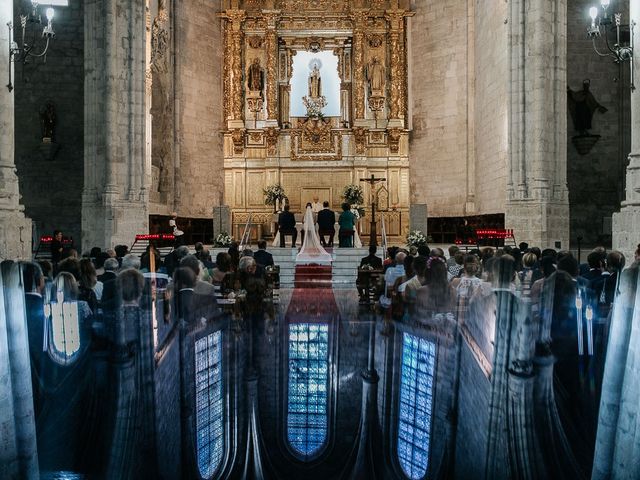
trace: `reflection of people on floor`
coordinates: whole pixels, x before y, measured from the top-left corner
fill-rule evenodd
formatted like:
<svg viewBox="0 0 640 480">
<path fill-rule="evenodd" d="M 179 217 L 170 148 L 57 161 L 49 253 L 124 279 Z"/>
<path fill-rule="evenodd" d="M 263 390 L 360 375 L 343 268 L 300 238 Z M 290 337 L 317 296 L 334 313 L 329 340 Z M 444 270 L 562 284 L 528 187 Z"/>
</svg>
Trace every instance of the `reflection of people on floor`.
<svg viewBox="0 0 640 480">
<path fill-rule="evenodd" d="M 284 206 L 284 211 L 279 214 L 278 219 L 278 230 L 280 237 L 280 247 L 283 248 L 285 247 L 285 236 L 289 234 L 292 238 L 292 247 L 295 247 L 297 238 L 296 222 L 294 214 L 289 211 L 290 209 L 288 204 Z"/>
<path fill-rule="evenodd" d="M 350 210 L 350 205 L 347 203 L 343 203 L 342 206 L 343 211 L 340 215 L 338 220 L 339 226 L 339 247 L 353 247 L 353 237 L 355 228 L 356 218 L 354 214 Z"/>
</svg>

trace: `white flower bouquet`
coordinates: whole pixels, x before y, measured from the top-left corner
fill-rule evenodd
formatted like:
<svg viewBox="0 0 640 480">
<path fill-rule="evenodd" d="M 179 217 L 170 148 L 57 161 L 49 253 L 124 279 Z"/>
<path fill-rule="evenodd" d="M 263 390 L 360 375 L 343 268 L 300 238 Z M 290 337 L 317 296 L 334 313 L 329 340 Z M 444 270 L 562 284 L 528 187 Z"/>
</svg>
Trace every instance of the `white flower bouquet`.
<svg viewBox="0 0 640 480">
<path fill-rule="evenodd" d="M 231 246 L 233 239 L 227 232 L 221 232 L 215 237 L 214 242 L 214 246 L 217 247 L 227 247 Z"/>
<path fill-rule="evenodd" d="M 344 187 L 342 194 L 342 196 L 346 202 L 353 206 L 361 205 L 364 203 L 363 190 L 361 186 L 355 184 L 351 184 Z"/>
<path fill-rule="evenodd" d="M 265 196 L 265 205 L 275 206 L 277 201 L 281 201 L 287 197 L 283 188 L 280 184 L 269 185 L 266 189 L 263 189 L 263 193 Z"/>
<path fill-rule="evenodd" d="M 416 248 L 420 246 L 427 245 L 429 240 L 427 236 L 424 235 L 422 231 L 418 230 L 414 230 L 408 234 L 406 239 L 408 247 L 414 247 Z"/>
</svg>

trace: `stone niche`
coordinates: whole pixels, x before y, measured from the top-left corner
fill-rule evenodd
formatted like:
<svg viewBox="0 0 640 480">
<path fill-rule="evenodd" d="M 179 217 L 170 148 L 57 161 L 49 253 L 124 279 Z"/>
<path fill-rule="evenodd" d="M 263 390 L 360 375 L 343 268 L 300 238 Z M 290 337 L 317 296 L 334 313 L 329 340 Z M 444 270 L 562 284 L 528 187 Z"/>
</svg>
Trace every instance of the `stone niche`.
<svg viewBox="0 0 640 480">
<path fill-rule="evenodd" d="M 224 22 L 224 114 L 226 129 L 224 135 L 224 203 L 231 208 L 232 232 L 252 214 L 252 221 L 261 224 L 261 234 L 267 236 L 272 232 L 273 206 L 265 206 L 263 190 L 269 185 L 282 184 L 293 211 L 301 211 L 306 202 L 317 195 L 321 201 L 328 200 L 334 210 L 340 208 L 344 186 L 351 184 L 363 185 L 365 210 L 370 211 L 371 201 L 376 200 L 392 237 L 404 237 L 409 227 L 409 167 L 408 150 L 405 29 L 406 17 L 412 15 L 396 2 L 374 1 L 364 5 L 343 0 L 322 0 L 312 3 L 296 0 L 270 1 L 247 0 L 241 4 L 233 2 L 220 15 Z M 386 179 L 372 187 L 359 180 L 373 175 Z M 367 217 L 360 225 L 361 232 L 368 233 Z"/>
</svg>

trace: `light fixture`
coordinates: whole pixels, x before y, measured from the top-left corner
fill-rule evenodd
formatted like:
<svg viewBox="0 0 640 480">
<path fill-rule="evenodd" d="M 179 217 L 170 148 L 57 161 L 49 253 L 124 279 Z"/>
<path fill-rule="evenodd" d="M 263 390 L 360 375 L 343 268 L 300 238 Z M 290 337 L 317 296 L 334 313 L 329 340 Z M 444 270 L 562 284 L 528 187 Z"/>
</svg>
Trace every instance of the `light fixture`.
<svg viewBox="0 0 640 480">
<path fill-rule="evenodd" d="M 14 40 L 14 26 L 12 22 L 6 23 L 9 30 L 9 80 L 7 87 L 11 92 L 13 88 L 11 62 L 16 62 L 27 63 L 27 58 L 32 57 L 37 58 L 41 56 L 46 63 L 46 56 L 51 39 L 55 37 L 52 23 L 55 13 L 53 6 L 68 6 L 68 0 L 30 0 L 29 15 L 20 15 L 21 45 Z M 44 7 L 47 6 L 45 13 L 47 21 L 43 28 L 39 39 L 37 34 L 40 30 L 39 27 L 43 24 L 40 11 L 40 7 Z M 38 43 L 41 44 L 38 49 Z"/>
<path fill-rule="evenodd" d="M 589 9 L 589 15 L 591 18 L 591 24 L 587 30 L 588 36 L 592 39 L 594 51 L 600 56 L 613 58 L 615 63 L 622 63 L 628 61 L 631 68 L 630 85 L 631 91 L 635 90 L 633 67 L 634 29 L 636 24 L 633 20 L 628 24 L 622 25 L 622 13 L 615 13 L 613 16 L 613 23 L 607 9 L 610 4 L 610 0 L 601 0 L 602 15 L 598 16 L 598 8 L 594 6 Z M 597 40 L 600 36 L 604 37 L 605 44 L 608 52 L 602 52 L 598 49 Z M 615 33 L 615 42 L 612 46 L 608 38 Z"/>
</svg>

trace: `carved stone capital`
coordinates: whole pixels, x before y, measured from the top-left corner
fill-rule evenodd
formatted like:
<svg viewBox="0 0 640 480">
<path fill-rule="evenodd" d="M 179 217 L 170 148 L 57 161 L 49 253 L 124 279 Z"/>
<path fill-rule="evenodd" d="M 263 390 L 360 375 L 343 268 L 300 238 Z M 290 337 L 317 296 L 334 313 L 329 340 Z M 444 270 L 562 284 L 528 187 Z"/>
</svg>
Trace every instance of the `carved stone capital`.
<svg viewBox="0 0 640 480">
<path fill-rule="evenodd" d="M 356 153 L 361 155 L 365 154 L 366 150 L 366 141 L 368 130 L 363 127 L 357 127 L 353 129 L 354 141 L 355 141 Z"/>
<path fill-rule="evenodd" d="M 402 132 L 402 129 L 398 128 L 392 128 L 387 131 L 387 135 L 389 147 L 391 153 L 399 153 L 399 145 Z"/>
<path fill-rule="evenodd" d="M 231 135 L 234 147 L 234 154 L 242 154 L 244 149 L 245 133 L 245 129 L 234 129 L 231 133 Z"/>
</svg>

